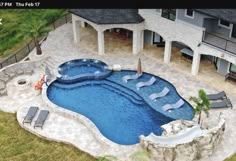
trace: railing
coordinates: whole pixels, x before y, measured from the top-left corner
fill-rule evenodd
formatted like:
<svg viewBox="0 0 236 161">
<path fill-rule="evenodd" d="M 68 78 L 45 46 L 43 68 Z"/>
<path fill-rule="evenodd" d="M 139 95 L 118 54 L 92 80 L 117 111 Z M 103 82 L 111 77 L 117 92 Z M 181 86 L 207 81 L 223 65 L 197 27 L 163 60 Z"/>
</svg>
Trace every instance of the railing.
<svg viewBox="0 0 236 161">
<path fill-rule="evenodd" d="M 223 37 L 216 35 L 215 34 L 204 31 L 203 32 L 203 36 L 202 40 L 203 42 L 213 46 L 221 49 L 235 55 L 236 53 L 236 42 L 234 42 Z"/>
<path fill-rule="evenodd" d="M 11 64 L 21 61 L 23 59 L 28 56 L 28 55 L 35 47 L 35 42 L 33 38 L 29 43 L 15 53 L 13 54 L 11 54 L 11 56 L 1 62 L 0 63 L 0 69 Z M 67 14 L 61 17 L 55 21 L 48 25 L 50 26 L 55 30 L 57 28 L 63 25 L 72 21 L 72 17 L 70 13 Z M 45 40 L 46 40 L 47 36 L 45 37 L 40 37 L 39 39 L 41 43 Z"/>
</svg>

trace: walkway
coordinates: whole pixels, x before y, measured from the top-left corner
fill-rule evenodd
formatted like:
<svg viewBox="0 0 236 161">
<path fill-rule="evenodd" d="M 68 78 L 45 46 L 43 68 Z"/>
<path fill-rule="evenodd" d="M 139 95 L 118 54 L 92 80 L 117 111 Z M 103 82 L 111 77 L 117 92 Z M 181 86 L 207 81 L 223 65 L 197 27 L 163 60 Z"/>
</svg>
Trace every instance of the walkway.
<svg viewBox="0 0 236 161">
<path fill-rule="evenodd" d="M 58 62 L 63 62 L 67 60 L 82 58 L 94 58 L 99 59 L 105 62 L 109 65 L 116 64 L 120 64 L 123 69 L 131 69 L 136 70 L 138 58 L 141 58 L 143 70 L 150 73 L 157 75 L 169 81 L 174 84 L 178 92 L 188 101 L 190 96 L 196 96 L 199 89 L 204 88 L 207 93 L 214 93 L 224 88 L 223 85 L 216 87 L 213 83 L 208 84 L 203 80 L 180 71 L 172 66 L 171 64 L 163 64 L 163 57 L 159 59 L 148 52 L 134 56 L 132 55 L 132 51 L 125 47 L 119 46 L 113 50 L 109 49 L 113 47 L 111 40 L 108 47 L 105 45 L 107 55 L 100 56 L 94 52 L 92 45 L 97 44 L 92 38 L 85 37 L 91 35 L 86 32 L 82 32 L 82 39 L 84 36 L 80 49 L 78 44 L 74 44 L 73 41 L 72 24 L 66 24 L 50 33 L 47 39 L 42 45 L 43 57 L 50 56 Z M 121 158 L 126 158 L 135 151 L 129 148 L 123 151 L 121 149 L 113 147 L 105 148 L 97 142 L 84 126 L 80 123 L 67 118 L 64 118 L 53 113 L 50 113 L 48 120 L 46 121 L 44 129 L 35 129 L 40 135 L 52 138 L 64 139 L 71 140 L 78 147 L 82 150 L 89 152 L 94 151 L 90 154 L 98 155 L 96 154 L 110 154 L 118 156 Z M 222 141 L 214 153 L 210 158 L 203 159 L 200 161 L 221 161 L 232 153 L 236 151 L 234 144 L 236 141 L 236 130 L 233 130 L 236 123 L 235 116 L 236 118 L 235 109 L 227 109 L 211 110 L 210 112 L 209 123 L 215 124 L 219 114 L 221 111 L 226 117 L 226 130 Z M 37 74 L 31 77 L 32 79 L 32 85 L 27 93 L 30 95 L 26 98 L 22 97 L 20 100 L 17 96 L 13 97 L 14 93 L 13 91 L 11 96 L 0 97 L 0 101 L 3 102 L 4 110 L 9 112 L 18 111 L 17 115 L 20 122 L 30 105 L 39 105 L 40 108 L 47 108 L 39 96 L 35 96 L 33 93 L 35 92 L 33 88 L 35 80 L 38 80 L 42 74 L 42 69 L 39 69 Z M 236 95 L 232 95 L 229 93 L 228 95 L 235 107 L 236 107 Z M 30 58 L 33 59 L 38 59 L 40 58 L 35 56 L 32 51 Z M 30 130 L 34 130 L 31 126 L 25 125 Z M 9 91 L 14 88 L 8 87 Z M 230 89 L 235 91 L 235 87 Z M 56 65 L 54 69 L 58 69 Z M 28 93 L 32 91 L 32 95 Z"/>
</svg>

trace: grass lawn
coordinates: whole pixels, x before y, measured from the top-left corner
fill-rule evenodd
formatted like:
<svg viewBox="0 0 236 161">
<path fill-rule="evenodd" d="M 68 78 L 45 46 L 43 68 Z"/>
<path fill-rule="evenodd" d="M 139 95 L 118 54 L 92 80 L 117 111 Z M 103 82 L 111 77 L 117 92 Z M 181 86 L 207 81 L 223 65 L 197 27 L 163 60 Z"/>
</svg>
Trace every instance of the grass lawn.
<svg viewBox="0 0 236 161">
<path fill-rule="evenodd" d="M 27 37 L 25 37 L 22 31 L 21 26 L 25 23 L 30 22 L 29 17 L 33 17 L 33 19 L 41 20 L 45 20 L 49 23 L 52 22 L 58 18 L 66 12 L 66 10 L 64 9 L 8 9 L 4 10 L 0 10 L 0 19 L 2 19 L 2 25 L 0 25 L 0 54 L 0 58 L 4 58 L 4 57 L 8 56 L 17 50 L 21 48 L 31 40 L 31 38 Z"/>
<path fill-rule="evenodd" d="M 20 127 L 16 119 L 15 114 L 10 113 L 0 112 L 0 160 L 3 161 L 95 161 L 96 159 L 86 153 L 83 152 L 72 146 L 61 143 L 53 142 L 42 139 L 28 132 Z"/>
<path fill-rule="evenodd" d="M 236 161 L 236 154 L 235 154 L 230 157 L 225 159 L 224 161 Z"/>
</svg>

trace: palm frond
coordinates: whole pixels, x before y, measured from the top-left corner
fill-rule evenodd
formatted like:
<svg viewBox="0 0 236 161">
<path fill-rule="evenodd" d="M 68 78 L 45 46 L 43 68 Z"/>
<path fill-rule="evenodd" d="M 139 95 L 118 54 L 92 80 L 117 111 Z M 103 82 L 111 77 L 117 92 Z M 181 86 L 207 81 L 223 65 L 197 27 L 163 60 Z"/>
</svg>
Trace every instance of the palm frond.
<svg viewBox="0 0 236 161">
<path fill-rule="evenodd" d="M 207 117 L 209 116 L 210 102 L 207 96 L 207 95 L 203 89 L 200 89 L 198 92 L 198 98 L 196 97 L 190 97 L 190 99 L 189 100 L 194 102 L 195 103 L 194 110 L 195 114 L 199 114 L 199 120 L 201 117 L 201 111 L 205 111 L 204 112 L 207 116 Z"/>
</svg>

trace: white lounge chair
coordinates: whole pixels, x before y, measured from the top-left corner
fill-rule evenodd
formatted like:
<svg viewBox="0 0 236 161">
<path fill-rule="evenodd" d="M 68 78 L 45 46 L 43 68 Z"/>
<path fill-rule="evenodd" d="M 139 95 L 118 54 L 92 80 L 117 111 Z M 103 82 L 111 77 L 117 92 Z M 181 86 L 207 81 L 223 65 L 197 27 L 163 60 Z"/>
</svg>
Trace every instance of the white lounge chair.
<svg viewBox="0 0 236 161">
<path fill-rule="evenodd" d="M 141 75 L 137 73 L 133 75 L 127 75 L 123 77 L 122 78 L 123 81 L 127 83 L 129 79 L 130 80 L 133 80 L 138 79 Z"/>
<path fill-rule="evenodd" d="M 163 97 L 168 94 L 170 90 L 166 87 L 164 87 L 164 88 L 161 92 L 157 93 L 152 93 L 154 94 L 149 95 L 149 98 L 154 101 L 156 101 L 157 98 Z"/>
<path fill-rule="evenodd" d="M 151 77 L 151 79 L 145 82 L 140 82 L 136 84 L 136 87 L 138 91 L 141 87 L 148 86 L 149 86 L 155 83 L 156 79 L 155 77 Z"/>
<path fill-rule="evenodd" d="M 176 103 L 172 104 L 167 104 L 163 106 L 162 105 L 162 110 L 167 111 L 173 109 L 177 109 L 181 107 L 183 104 L 184 106 L 184 101 L 181 99 L 179 99 Z"/>
</svg>

